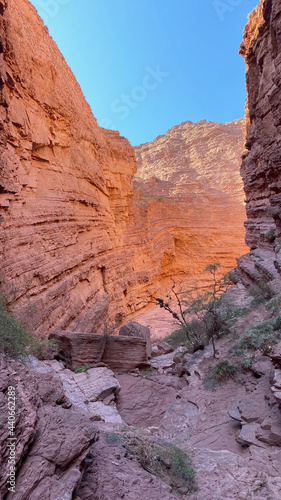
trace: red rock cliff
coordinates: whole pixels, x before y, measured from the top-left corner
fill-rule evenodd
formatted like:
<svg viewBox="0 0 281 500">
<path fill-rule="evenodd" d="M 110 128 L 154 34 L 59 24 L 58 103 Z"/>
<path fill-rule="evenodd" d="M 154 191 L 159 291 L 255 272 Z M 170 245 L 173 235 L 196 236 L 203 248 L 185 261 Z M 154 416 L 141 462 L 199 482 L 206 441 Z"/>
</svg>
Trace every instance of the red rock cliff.
<svg viewBox="0 0 281 500">
<path fill-rule="evenodd" d="M 0 242 L 1 290 L 22 320 L 26 321 L 30 329 L 44 336 L 55 329 L 90 332 L 100 329 L 105 317 L 111 322 L 135 314 L 138 297 L 146 289 L 159 290 L 170 276 L 188 278 L 196 276 L 210 261 L 221 260 L 227 269 L 234 265 L 236 256 L 244 252 L 242 223 L 244 219 L 243 197 L 238 172 L 242 145 L 239 122 L 223 125 L 200 122 L 196 124 L 186 123 L 173 128 L 167 135 L 137 149 L 138 157 L 142 164 L 134 192 L 132 180 L 136 170 L 135 153 L 128 141 L 117 133 L 99 128 L 70 69 L 34 9 L 28 0 L 0 0 L 1 39 L 0 44 Z"/>
<path fill-rule="evenodd" d="M 124 313 L 125 304 L 122 298 L 123 282 L 128 273 L 128 255 L 124 248 L 124 233 L 128 217 L 128 206 L 132 191 L 132 180 L 136 167 L 134 151 L 126 139 L 120 137 L 118 133 L 100 129 L 72 73 L 32 5 L 26 0 L 0 1 L 1 37 L 1 57 L 0 64 L 1 102 L 0 113 L 1 125 L 0 204 L 1 210 L 0 243 L 2 291 L 15 306 L 21 318 L 28 318 L 30 328 L 43 334 L 57 327 L 75 329 L 93 330 L 109 306 L 109 314 L 112 319 L 119 313 Z"/>
<path fill-rule="evenodd" d="M 253 249 L 258 248 L 271 248 L 275 241 L 274 237 L 266 233 L 273 227 L 277 238 L 281 236 L 280 205 L 280 142 L 281 74 L 280 52 L 281 6 L 280 1 L 268 0 L 262 0 L 249 17 L 249 21 L 244 30 L 244 38 L 240 48 L 240 53 L 244 56 L 247 70 L 246 81 L 248 96 L 246 107 L 246 137 L 245 152 L 241 171 L 245 185 L 247 214 L 248 220 L 246 224 L 248 245 Z"/>
<path fill-rule="evenodd" d="M 163 255 L 162 270 L 162 279 L 169 276 L 186 281 L 195 278 L 199 278 L 206 265 L 212 262 L 220 261 L 225 272 L 236 265 L 236 258 L 246 251 L 244 223 L 246 217 L 244 203 L 243 183 L 239 172 L 241 155 L 243 150 L 242 119 L 224 125 L 203 120 L 197 123 L 186 122 L 170 129 L 166 135 L 157 137 L 154 141 L 135 148 L 138 166 L 138 171 L 134 181 L 135 193 L 139 193 L 138 205 L 144 208 L 150 227 L 157 236 L 158 244 L 166 247 L 166 251 Z"/>
<path fill-rule="evenodd" d="M 280 155 L 281 105 L 281 6 L 280 0 L 262 0 L 249 17 L 249 21 L 245 28 L 243 41 L 240 48 L 240 53 L 244 56 L 246 65 L 246 83 L 248 96 L 246 106 L 245 133 L 245 151 L 241 171 L 243 177 L 246 195 L 247 220 L 246 225 L 246 240 L 252 250 L 250 254 L 240 259 L 238 271 L 245 283 L 270 280 L 274 291 L 281 292 L 280 277 L 276 272 L 281 270 L 280 254 L 281 230 L 281 159 Z"/>
</svg>

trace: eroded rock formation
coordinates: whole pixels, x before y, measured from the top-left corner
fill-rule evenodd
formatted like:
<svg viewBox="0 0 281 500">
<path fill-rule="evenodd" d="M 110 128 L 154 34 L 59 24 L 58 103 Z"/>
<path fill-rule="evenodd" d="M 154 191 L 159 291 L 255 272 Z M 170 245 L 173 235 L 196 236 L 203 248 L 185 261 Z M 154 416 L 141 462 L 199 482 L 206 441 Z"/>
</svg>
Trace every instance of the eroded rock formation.
<svg viewBox="0 0 281 500">
<path fill-rule="evenodd" d="M 69 368 L 74 370 L 82 366 L 94 364 L 102 362 L 118 373 L 125 373 L 130 371 L 138 366 L 147 364 L 148 360 L 148 348 L 150 345 L 150 335 L 146 341 L 143 337 L 131 336 L 120 336 L 106 335 L 78 332 L 57 331 L 51 334 L 51 339 L 55 341 L 59 351 L 58 356 L 65 364 Z"/>
<path fill-rule="evenodd" d="M 32 6 L 28 0 L 1 1 L 0 19 L 2 36 L 1 47 L 1 180 L 0 196 L 1 214 L 0 241 L 2 290 L 15 305 L 21 318 L 28 319 L 28 326 L 43 336 L 56 327 L 90 331 L 100 323 L 101 318 L 107 311 L 112 320 L 126 308 L 123 292 L 132 273 L 131 253 L 124 249 L 129 200 L 132 194 L 132 178 L 136 168 L 134 153 L 129 143 L 115 132 L 100 129 L 70 69 Z"/>
<path fill-rule="evenodd" d="M 273 282 L 275 291 L 280 291 L 280 253 L 281 232 L 280 153 L 281 67 L 280 50 L 281 6 L 279 0 L 262 0 L 250 16 L 248 24 L 245 28 L 243 41 L 240 48 L 240 53 L 244 56 L 247 68 L 246 81 L 248 95 L 246 107 L 245 130 L 245 150 L 241 172 L 243 177 L 245 187 L 247 216 L 246 229 L 246 241 L 252 250 L 251 254 L 240 259 L 238 271 L 245 283 L 261 281 Z"/>
<path fill-rule="evenodd" d="M 76 80 L 32 5 L 26 0 L 0 0 L 1 41 L 0 46 L 0 146 L 1 150 L 0 203 L 1 214 L 0 233 L 1 292 L 30 329 L 42 337 L 57 329 L 88 332 L 100 330 L 105 317 L 112 323 L 133 315 L 137 308 L 137 297 L 146 289 L 159 290 L 166 279 L 172 275 L 190 278 L 212 260 L 222 260 L 225 269 L 233 266 L 235 257 L 244 252 L 242 223 L 244 218 L 241 186 L 237 172 L 241 145 L 239 123 L 220 125 L 205 123 L 181 125 L 171 130 L 168 135 L 138 149 L 138 156 L 144 155 L 139 175 L 146 179 L 143 200 L 138 188 L 133 195 L 133 177 L 136 171 L 135 154 L 129 143 L 117 133 L 99 128 Z M 176 168 L 172 176 L 157 158 L 166 154 Z M 155 172 L 148 173 L 148 158 Z M 185 157 L 182 163 L 175 159 L 179 147 L 179 158 Z M 222 159 L 225 151 L 229 159 Z M 152 192 L 153 200 L 147 200 Z"/>
<path fill-rule="evenodd" d="M 19 365 L 10 363 L 0 355 L 0 407 L 1 411 L 0 432 L 0 442 L 1 450 L 0 463 L 1 467 L 0 494 L 1 498 L 22 500 L 44 498 L 49 499 L 60 498 L 71 499 L 73 491 L 81 480 L 84 460 L 88 453 L 91 444 L 96 438 L 96 431 L 94 426 L 87 416 L 71 408 L 71 403 L 65 395 L 62 383 L 55 373 L 35 373 L 24 368 Z M 16 488 L 14 487 L 11 466 L 17 470 Z"/>
<path fill-rule="evenodd" d="M 162 278 L 172 277 L 186 281 L 199 278 L 207 264 L 218 261 L 222 263 L 222 269 L 226 271 L 236 264 L 236 258 L 245 252 L 244 229 L 245 214 L 243 184 L 237 168 L 243 146 L 242 119 L 226 124 L 220 124 L 203 120 L 197 123 L 185 122 L 172 128 L 164 135 L 157 137 L 154 141 L 135 148 L 138 167 L 138 171 L 134 181 L 135 191 L 139 193 L 138 205 L 143 207 L 149 226 L 157 238 L 159 248 L 165 247 L 163 271 Z"/>
</svg>

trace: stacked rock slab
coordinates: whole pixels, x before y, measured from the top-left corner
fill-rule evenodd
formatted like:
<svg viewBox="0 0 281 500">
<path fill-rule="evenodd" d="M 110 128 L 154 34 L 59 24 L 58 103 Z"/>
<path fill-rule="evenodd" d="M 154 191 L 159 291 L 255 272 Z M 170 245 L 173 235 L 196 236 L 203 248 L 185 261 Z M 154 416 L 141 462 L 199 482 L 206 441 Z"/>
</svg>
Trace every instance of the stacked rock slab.
<svg viewBox="0 0 281 500">
<path fill-rule="evenodd" d="M 110 367 L 115 373 L 127 373 L 139 366 L 148 364 L 147 347 L 147 341 L 142 338 L 137 337 L 105 335 L 79 332 L 58 331 L 51 334 L 50 338 L 56 342 L 59 351 L 58 356 L 64 363 L 66 367 L 72 370 L 83 367 L 99 363 L 103 363 Z"/>
<path fill-rule="evenodd" d="M 119 334 L 120 336 L 131 337 L 137 337 L 142 339 L 145 340 L 147 348 L 147 357 L 150 358 L 152 350 L 150 334 L 150 329 L 134 321 L 131 321 L 125 325 L 120 328 Z"/>
</svg>

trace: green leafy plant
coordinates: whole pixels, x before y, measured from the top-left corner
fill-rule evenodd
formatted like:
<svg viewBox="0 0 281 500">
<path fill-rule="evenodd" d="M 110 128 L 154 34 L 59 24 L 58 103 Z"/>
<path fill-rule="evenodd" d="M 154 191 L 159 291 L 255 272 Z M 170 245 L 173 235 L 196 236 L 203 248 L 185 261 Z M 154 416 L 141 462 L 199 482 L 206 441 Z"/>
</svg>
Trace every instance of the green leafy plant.
<svg viewBox="0 0 281 500">
<path fill-rule="evenodd" d="M 281 309 L 281 294 L 279 295 L 274 297 L 270 300 L 268 301 L 266 305 L 266 309 L 269 311 L 271 311 L 274 313 Z"/>
<path fill-rule="evenodd" d="M 187 454 L 179 448 L 171 444 L 162 445 L 154 443 L 144 439 L 135 438 L 124 443 L 124 446 L 132 456 L 136 456 L 143 468 L 152 474 L 158 477 L 163 481 L 171 485 L 174 490 L 180 494 L 183 487 L 186 488 L 186 492 L 194 491 L 194 483 L 195 473 L 191 465 L 191 461 Z"/>
<path fill-rule="evenodd" d="M 121 436 L 112 432 L 106 432 L 108 433 L 104 433 L 104 436 L 107 441 L 115 443 L 119 442 L 121 440 Z"/>
<path fill-rule="evenodd" d="M 281 337 L 281 331 L 278 329 L 281 328 L 281 316 L 275 316 L 268 320 L 258 323 L 254 325 L 241 336 L 238 343 L 238 349 L 259 349 L 264 352 L 268 351 L 270 349 L 271 345 L 276 343 Z"/>
<path fill-rule="evenodd" d="M 250 294 L 254 298 L 251 304 L 251 307 L 254 308 L 264 303 L 265 303 L 272 298 L 273 298 L 274 294 L 274 293 L 270 285 L 267 281 L 261 281 L 256 284 L 251 285 L 248 290 Z"/>
<path fill-rule="evenodd" d="M 181 345 L 185 345 L 188 343 L 185 330 L 186 329 L 180 328 L 176 330 L 163 339 L 165 343 L 166 342 L 169 343 L 173 349 L 175 349 Z"/>
<path fill-rule="evenodd" d="M 175 323 L 180 326 L 180 334 L 178 330 L 177 336 L 184 332 L 186 337 L 186 341 L 192 346 L 194 351 L 204 346 L 206 339 L 211 339 L 213 344 L 214 358 L 216 354 L 215 345 L 215 336 L 219 336 L 220 333 L 228 327 L 227 322 L 230 316 L 230 311 L 221 300 L 221 295 L 233 284 L 227 275 L 219 276 L 218 271 L 220 263 L 209 264 L 203 271 L 208 274 L 210 283 L 206 291 L 202 291 L 195 289 L 184 291 L 178 291 L 174 282 L 169 294 L 164 299 L 153 295 L 147 291 L 147 295 L 138 305 L 142 303 L 153 303 L 157 305 L 170 313 L 174 319 Z"/>
<path fill-rule="evenodd" d="M 276 228 L 272 227 L 264 234 L 265 239 L 270 243 L 272 243 L 275 239 L 275 229 Z"/>
<path fill-rule="evenodd" d="M 236 373 L 237 369 L 236 365 L 231 361 L 226 358 L 225 358 L 221 360 L 214 366 L 213 371 L 213 377 L 217 380 L 221 381 L 226 380 L 233 377 Z"/>
<path fill-rule="evenodd" d="M 76 374 L 81 373 L 87 372 L 90 369 L 95 367 L 95 364 L 85 364 L 87 365 L 83 365 L 76 368 L 75 371 Z"/>
<path fill-rule="evenodd" d="M 143 370 L 140 370 L 140 372 L 141 376 L 142 376 L 147 379 L 152 375 L 155 373 L 155 369 L 152 367 L 150 367 Z"/>
<path fill-rule="evenodd" d="M 29 355 L 38 349 L 40 342 L 32 336 L 32 334 L 19 322 L 9 313 L 4 303 L 4 299 L 0 303 L 0 351 L 10 358 L 22 361 Z"/>
</svg>

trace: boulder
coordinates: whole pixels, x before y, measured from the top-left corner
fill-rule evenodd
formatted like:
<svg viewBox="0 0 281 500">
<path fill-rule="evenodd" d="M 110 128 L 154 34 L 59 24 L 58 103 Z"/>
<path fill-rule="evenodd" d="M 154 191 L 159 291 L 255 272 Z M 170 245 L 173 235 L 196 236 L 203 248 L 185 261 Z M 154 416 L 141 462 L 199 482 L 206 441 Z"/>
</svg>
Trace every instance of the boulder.
<svg viewBox="0 0 281 500">
<path fill-rule="evenodd" d="M 126 374 L 118 376 L 121 389 L 117 397 L 117 408 L 124 421 L 129 425 L 137 425 L 142 427 L 151 426 L 159 426 L 168 408 L 174 401 L 176 397 L 176 391 L 175 389 L 142 377 L 136 377 Z"/>
<path fill-rule="evenodd" d="M 0 497 L 14 500 L 58 499 L 71 500 L 74 491 L 79 483 L 81 476 L 82 465 L 91 445 L 96 440 L 96 430 L 88 416 L 73 409 L 69 409 L 70 403 L 65 396 L 62 382 L 56 373 L 48 371 L 36 373 L 14 362 L 12 364 L 0 355 L 0 413 L 1 417 L 0 434 L 0 446 L 1 450 L 0 463 Z M 9 467 L 8 460 L 11 451 L 8 446 L 10 437 L 15 438 L 16 493 L 8 492 Z M 13 404 L 13 393 L 15 397 L 16 417 L 13 428 L 8 429 L 8 401 Z"/>
<path fill-rule="evenodd" d="M 148 358 L 150 358 L 152 349 L 151 344 L 150 329 L 134 321 L 130 321 L 130 322 L 120 328 L 119 333 L 120 336 L 133 337 L 137 337 L 145 340 L 146 342 L 147 350 L 147 354 Z"/>
<path fill-rule="evenodd" d="M 164 342 L 159 342 L 152 347 L 152 357 L 156 357 L 162 355 L 168 354 L 174 351 L 173 350 L 173 349 L 168 343 Z"/>
<path fill-rule="evenodd" d="M 132 371 L 140 365 L 146 364 L 148 360 L 147 351 L 147 342 L 139 337 L 129 337 L 97 334 L 91 333 L 83 333 L 63 331 L 58 331 L 51 334 L 50 338 L 56 342 L 59 348 L 59 356 L 67 368 L 74 370 L 81 367 L 102 362 L 115 372 L 120 373 L 126 373 Z"/>
<path fill-rule="evenodd" d="M 175 368 L 176 364 L 174 360 L 174 354 L 172 351 L 172 353 L 164 355 L 162 355 L 152 359 L 151 362 L 152 367 L 157 369 L 161 372 L 170 368 Z"/>
</svg>

